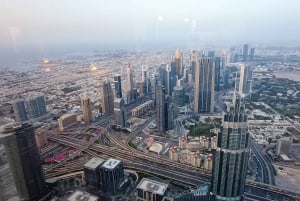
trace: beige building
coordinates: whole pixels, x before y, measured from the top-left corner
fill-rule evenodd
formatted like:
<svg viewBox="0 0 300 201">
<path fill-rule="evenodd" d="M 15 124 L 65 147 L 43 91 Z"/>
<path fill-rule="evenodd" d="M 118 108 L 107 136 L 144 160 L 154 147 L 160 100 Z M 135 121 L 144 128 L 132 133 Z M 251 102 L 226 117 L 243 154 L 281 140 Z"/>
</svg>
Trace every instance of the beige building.
<svg viewBox="0 0 300 201">
<path fill-rule="evenodd" d="M 171 147 L 169 151 L 169 159 L 173 161 L 178 161 L 179 151 L 178 147 L 176 146 L 172 147 Z"/>
<path fill-rule="evenodd" d="M 77 122 L 77 116 L 74 114 L 64 114 L 66 115 L 62 115 L 58 120 L 58 127 L 59 131 L 63 131 L 68 127 L 72 125 Z"/>
<path fill-rule="evenodd" d="M 92 120 L 92 114 L 91 103 L 89 97 L 86 95 L 85 95 L 81 97 L 81 106 L 83 114 L 83 120 L 86 122 L 91 122 Z"/>
<path fill-rule="evenodd" d="M 47 135 L 46 131 L 41 128 L 37 128 L 39 129 L 35 129 L 34 134 L 36 143 L 38 148 L 45 146 L 47 143 Z"/>
</svg>

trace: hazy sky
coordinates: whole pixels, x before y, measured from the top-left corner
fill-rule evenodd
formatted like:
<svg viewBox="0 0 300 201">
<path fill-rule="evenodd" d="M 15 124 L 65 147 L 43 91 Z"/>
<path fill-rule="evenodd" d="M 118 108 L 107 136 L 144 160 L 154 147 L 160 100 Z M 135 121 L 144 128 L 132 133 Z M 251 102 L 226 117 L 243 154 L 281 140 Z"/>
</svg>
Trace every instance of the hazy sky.
<svg viewBox="0 0 300 201">
<path fill-rule="evenodd" d="M 42 51 L 50 46 L 85 45 L 118 45 L 134 43 L 140 45 L 161 42 L 174 43 L 179 45 L 196 41 L 207 44 L 237 44 L 247 42 L 255 44 L 290 44 L 300 45 L 300 0 L 294 0 L 166 0 L 47 0 L 0 0 L 0 46 L 9 48 L 17 53 L 20 48 L 32 46 Z"/>
</svg>

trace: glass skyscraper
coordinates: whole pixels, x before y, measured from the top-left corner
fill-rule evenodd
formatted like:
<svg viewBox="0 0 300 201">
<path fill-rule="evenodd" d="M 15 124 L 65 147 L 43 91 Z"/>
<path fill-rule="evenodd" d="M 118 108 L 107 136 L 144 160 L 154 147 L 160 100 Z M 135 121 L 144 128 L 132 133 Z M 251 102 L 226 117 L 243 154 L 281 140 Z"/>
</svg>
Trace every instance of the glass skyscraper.
<svg viewBox="0 0 300 201">
<path fill-rule="evenodd" d="M 244 104 L 241 98 L 237 99 L 239 100 L 234 101 L 234 104 L 228 108 L 226 113 L 223 118 L 222 128 L 218 136 L 218 143 L 216 151 L 214 155 L 213 180 L 212 181 L 212 193 L 216 196 L 216 200 L 228 200 L 237 201 L 242 200 L 243 196 L 244 189 L 246 177 L 248 160 L 249 154 L 249 138 L 247 130 L 247 117 L 245 113 L 245 109 Z"/>
</svg>

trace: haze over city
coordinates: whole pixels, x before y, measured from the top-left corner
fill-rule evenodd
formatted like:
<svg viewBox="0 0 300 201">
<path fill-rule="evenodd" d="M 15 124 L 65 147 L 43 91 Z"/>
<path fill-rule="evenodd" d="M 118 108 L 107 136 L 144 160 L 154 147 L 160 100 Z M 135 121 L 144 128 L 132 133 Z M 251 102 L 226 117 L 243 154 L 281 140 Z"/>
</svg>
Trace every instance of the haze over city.
<svg viewBox="0 0 300 201">
<path fill-rule="evenodd" d="M 70 0 L 60 1 L 47 0 L 43 1 L 2 0 L 0 10 L 0 40 L 1 64 L 10 63 L 8 59 L 20 60 L 32 56 L 42 56 L 55 55 L 59 53 L 87 51 L 104 48 L 121 48 L 140 49 L 160 47 L 195 47 L 201 45 L 229 45 L 238 44 L 246 41 L 255 45 L 286 46 L 295 46 L 300 45 L 298 36 L 300 32 L 300 14 L 298 10 L 300 6 L 300 2 L 296 0 L 283 1 L 279 0 L 250 0 L 242 1 L 236 0 L 216 1 L 206 1 L 188 0 L 183 2 L 179 0 L 171 1 L 161 1 L 157 0 L 149 1 L 140 1 L 136 0 L 122 1 L 112 0 L 114 1 L 79 0 L 75 2 Z"/>
</svg>

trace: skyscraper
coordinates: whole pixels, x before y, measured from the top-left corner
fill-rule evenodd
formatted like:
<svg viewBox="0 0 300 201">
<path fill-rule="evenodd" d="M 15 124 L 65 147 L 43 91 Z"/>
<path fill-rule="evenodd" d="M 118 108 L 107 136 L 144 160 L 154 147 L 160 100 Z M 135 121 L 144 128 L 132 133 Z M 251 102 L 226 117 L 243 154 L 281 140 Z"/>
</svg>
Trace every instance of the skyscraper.
<svg viewBox="0 0 300 201">
<path fill-rule="evenodd" d="M 221 58 L 219 57 L 215 57 L 215 91 L 219 91 L 220 90 L 221 72 Z"/>
<path fill-rule="evenodd" d="M 107 80 L 105 80 L 101 83 L 100 88 L 100 92 L 101 104 L 102 112 L 105 113 L 112 113 L 114 108 L 114 97 L 111 85 L 109 81 Z"/>
<path fill-rule="evenodd" d="M 239 85 L 238 92 L 241 94 L 245 93 L 246 94 L 251 92 L 252 76 L 252 71 L 250 67 L 251 66 L 245 66 L 245 64 L 241 64 L 240 67 L 240 74 Z"/>
<path fill-rule="evenodd" d="M 133 90 L 134 88 L 133 75 L 130 62 L 128 64 L 127 72 L 127 76 L 126 91 L 126 95 L 127 103 L 130 103 L 134 101 L 134 92 Z"/>
<path fill-rule="evenodd" d="M 171 66 L 174 66 L 175 67 L 176 75 L 179 78 L 177 79 L 181 78 L 181 77 L 183 73 L 183 64 L 182 55 L 178 48 L 177 48 L 175 53 L 175 57 L 173 63 L 172 61 Z"/>
<path fill-rule="evenodd" d="M 167 75 L 165 81 L 163 80 L 161 80 L 164 86 L 166 86 L 167 90 L 167 95 L 171 96 L 173 91 L 173 89 L 176 85 L 177 78 L 176 73 L 176 66 L 171 64 L 171 66 L 167 65 L 166 68 L 166 73 Z"/>
<path fill-rule="evenodd" d="M 101 165 L 100 170 L 101 180 L 101 184 L 100 184 L 102 192 L 110 195 L 114 195 L 118 192 L 120 184 L 124 181 L 124 175 L 123 162 L 119 160 L 111 158 L 109 159 Z"/>
<path fill-rule="evenodd" d="M 18 122 L 24 121 L 28 120 L 26 111 L 25 106 L 25 101 L 23 100 L 18 100 L 12 103 L 12 104 L 15 117 L 15 120 Z"/>
<path fill-rule="evenodd" d="M 45 97 L 43 96 L 34 96 L 36 97 L 32 97 L 27 100 L 27 110 L 30 118 L 37 118 L 41 116 L 46 114 L 47 113 L 46 108 Z"/>
<path fill-rule="evenodd" d="M 211 58 L 207 58 L 203 57 L 200 59 L 195 61 L 195 75 L 194 106 L 194 112 L 197 113 L 206 113 L 213 112 L 214 110 L 215 79 L 215 64 L 213 59 Z"/>
<path fill-rule="evenodd" d="M 167 124 L 166 113 L 165 96 L 165 88 L 160 84 L 162 83 L 158 83 L 156 86 L 156 108 L 157 116 L 158 126 L 158 130 L 162 133 L 164 133 L 166 130 Z"/>
<path fill-rule="evenodd" d="M 19 200 L 26 201 L 33 201 L 40 200 L 47 192 L 47 190 L 41 164 L 39 152 L 35 142 L 34 135 L 34 125 L 27 123 L 17 123 L 15 124 L 9 124 L 5 125 L 0 128 L 0 137 L 3 140 L 10 166 L 14 179 L 19 198 Z"/>
<path fill-rule="evenodd" d="M 125 128 L 126 126 L 126 118 L 127 120 L 126 116 L 126 112 L 125 103 L 123 98 L 116 98 L 114 101 L 114 124 L 121 127 L 121 128 Z"/>
<path fill-rule="evenodd" d="M 247 132 L 247 117 L 245 113 L 245 107 L 242 99 L 240 98 L 232 102 L 236 103 L 228 107 L 226 114 L 223 117 L 223 122 L 221 130 L 218 136 L 217 148 L 214 157 L 214 162 L 212 184 L 212 193 L 216 196 L 216 200 L 220 201 L 225 200 L 229 200 L 238 201 L 242 200 L 246 178 L 247 168 L 249 153 L 249 136 Z"/>
<path fill-rule="evenodd" d="M 85 95 L 81 97 L 81 106 L 83 114 L 83 120 L 86 122 L 91 122 L 92 120 L 92 116 L 91 103 L 89 97 L 86 95 Z"/>
<path fill-rule="evenodd" d="M 114 78 L 114 85 L 115 97 L 118 98 L 122 98 L 122 90 L 121 79 L 121 75 L 115 75 Z"/>
<path fill-rule="evenodd" d="M 215 56 L 215 52 L 213 51 L 208 51 L 208 52 L 207 56 L 210 57 L 214 57 Z"/>
<path fill-rule="evenodd" d="M 244 44 L 243 49 L 243 60 L 244 62 L 247 61 L 248 57 L 248 44 Z"/>
<path fill-rule="evenodd" d="M 255 53 L 255 48 L 251 48 L 250 51 L 250 60 L 253 61 Z"/>
</svg>

